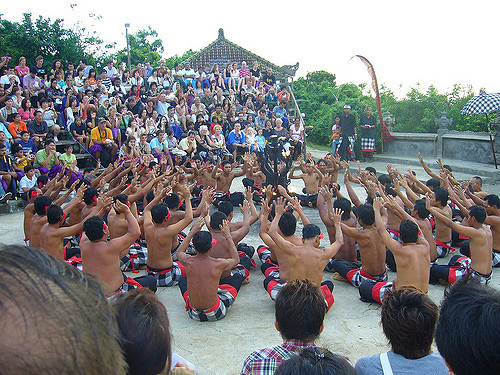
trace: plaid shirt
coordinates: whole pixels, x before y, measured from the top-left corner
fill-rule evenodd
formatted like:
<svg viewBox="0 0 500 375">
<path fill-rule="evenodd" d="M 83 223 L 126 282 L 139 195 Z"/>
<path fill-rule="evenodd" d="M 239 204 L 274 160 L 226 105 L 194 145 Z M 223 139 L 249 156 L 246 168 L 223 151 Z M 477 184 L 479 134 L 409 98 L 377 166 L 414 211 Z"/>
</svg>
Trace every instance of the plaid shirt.
<svg viewBox="0 0 500 375">
<path fill-rule="evenodd" d="M 254 351 L 245 360 L 242 368 L 241 375 L 253 374 L 254 375 L 270 375 L 274 374 L 278 366 L 284 361 L 288 359 L 293 355 L 298 353 L 303 347 L 316 346 L 313 342 L 306 342 L 298 340 L 291 340 L 283 343 L 283 344 L 270 348 L 266 348 Z"/>
</svg>

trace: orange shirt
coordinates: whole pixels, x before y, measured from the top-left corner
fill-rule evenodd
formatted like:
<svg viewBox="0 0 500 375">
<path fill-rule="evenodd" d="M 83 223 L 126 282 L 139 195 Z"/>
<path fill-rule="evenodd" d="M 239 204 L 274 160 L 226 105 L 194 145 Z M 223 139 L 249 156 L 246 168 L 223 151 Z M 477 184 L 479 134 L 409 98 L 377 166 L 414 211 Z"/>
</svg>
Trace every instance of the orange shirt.
<svg viewBox="0 0 500 375">
<path fill-rule="evenodd" d="M 26 124 L 24 122 L 20 121 L 19 124 L 19 126 L 17 127 L 15 122 L 11 122 L 8 127 L 8 129 L 11 134 L 13 138 L 20 138 L 20 135 L 17 133 L 23 131 L 28 131 Z"/>
</svg>

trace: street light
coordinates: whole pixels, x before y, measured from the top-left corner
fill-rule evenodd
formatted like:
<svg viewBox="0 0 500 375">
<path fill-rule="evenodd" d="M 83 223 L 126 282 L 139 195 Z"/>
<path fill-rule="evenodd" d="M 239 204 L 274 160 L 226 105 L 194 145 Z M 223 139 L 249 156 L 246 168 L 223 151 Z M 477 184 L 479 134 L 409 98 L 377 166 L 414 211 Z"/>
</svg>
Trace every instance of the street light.
<svg viewBox="0 0 500 375">
<path fill-rule="evenodd" d="M 126 35 L 127 50 L 128 64 L 128 68 L 129 72 L 131 68 L 130 53 L 130 48 L 128 34 L 128 29 L 130 26 L 130 24 L 129 23 L 125 23 Z"/>
</svg>

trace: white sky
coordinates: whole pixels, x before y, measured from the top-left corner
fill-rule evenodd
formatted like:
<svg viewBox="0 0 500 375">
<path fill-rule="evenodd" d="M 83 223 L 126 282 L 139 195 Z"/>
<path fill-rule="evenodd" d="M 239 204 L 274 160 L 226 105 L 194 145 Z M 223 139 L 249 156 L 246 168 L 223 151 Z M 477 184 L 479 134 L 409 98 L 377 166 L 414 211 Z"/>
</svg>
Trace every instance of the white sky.
<svg viewBox="0 0 500 375">
<path fill-rule="evenodd" d="M 244 2 L 222 0 L 212 1 L 195 0 L 187 1 L 101 1 L 94 0 L 44 1 L 24 0 L 21 9 L 16 9 L 15 2 L 1 10 L 4 19 L 19 21 L 23 12 L 46 17 L 65 19 L 65 26 L 70 27 L 78 21 L 84 26 L 95 30 L 106 43 L 116 41 L 119 49 L 125 46 L 125 23 L 131 23 L 129 31 L 133 33 L 150 25 L 157 31 L 164 44 L 164 57 L 182 53 L 189 49 L 199 50 L 217 38 L 218 28 L 223 27 L 227 39 L 279 65 L 301 63 L 296 76 L 304 76 L 310 71 L 323 70 L 336 74 L 337 83 L 371 83 L 364 65 L 357 59 L 349 60 L 355 54 L 363 55 L 373 63 L 380 85 L 385 84 L 400 97 L 419 83 L 424 91 L 432 83 L 442 92 L 450 91 L 454 83 L 471 84 L 476 92 L 482 87 L 491 92 L 500 92 L 500 78 L 498 74 L 500 51 L 497 46 L 499 1 L 425 0 L 408 2 L 403 0 L 297 1 L 272 1 L 252 0 Z M 102 16 L 98 21 L 91 14 Z"/>
</svg>

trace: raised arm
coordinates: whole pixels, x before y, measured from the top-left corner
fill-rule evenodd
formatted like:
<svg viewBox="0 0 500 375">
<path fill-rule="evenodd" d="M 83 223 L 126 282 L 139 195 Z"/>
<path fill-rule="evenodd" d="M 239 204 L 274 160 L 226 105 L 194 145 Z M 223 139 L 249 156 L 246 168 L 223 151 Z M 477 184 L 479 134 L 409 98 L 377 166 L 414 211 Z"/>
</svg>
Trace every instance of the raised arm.
<svg viewBox="0 0 500 375">
<path fill-rule="evenodd" d="M 338 251 L 343 244 L 344 243 L 342 230 L 341 223 L 341 217 L 344 212 L 339 209 L 335 209 L 332 215 L 331 221 L 333 221 L 336 231 L 335 238 L 335 242 L 332 244 L 322 249 L 325 251 L 325 257 L 328 259 L 332 258 Z"/>
<path fill-rule="evenodd" d="M 242 226 L 238 229 L 236 230 L 231 232 L 231 234 L 232 238 L 235 243 L 239 243 L 248 233 L 250 228 L 249 215 L 250 207 L 248 201 L 245 200 L 243 204 L 244 205 L 239 207 L 243 215 Z"/>
<path fill-rule="evenodd" d="M 115 211 L 119 213 L 124 213 L 128 224 L 127 233 L 120 237 L 111 240 L 109 243 L 110 248 L 117 252 L 117 253 L 121 253 L 124 249 L 128 249 L 137 239 L 141 234 L 139 225 L 136 219 L 131 212 L 128 206 L 117 200 L 114 204 Z"/>
<path fill-rule="evenodd" d="M 374 205 L 373 205 L 375 216 L 375 223 L 377 231 L 385 245 L 389 250 L 395 254 L 400 252 L 402 246 L 399 242 L 394 240 L 389 234 L 386 229 L 386 224 L 383 220 L 381 216 L 380 212 L 384 205 L 383 199 L 378 197 L 374 201 Z"/>
<path fill-rule="evenodd" d="M 359 207 L 362 203 L 359 199 L 357 195 L 354 191 L 351 185 L 347 171 L 347 169 L 346 168 L 346 172 L 344 175 L 344 183 L 346 188 L 348 192 L 349 197 L 351 201 L 355 207 Z"/>
<path fill-rule="evenodd" d="M 424 161 L 422 156 L 420 152 L 419 151 L 418 156 L 419 160 L 426 173 L 432 178 L 434 178 L 438 180 L 440 180 L 440 177 L 430 169 Z"/>
<path fill-rule="evenodd" d="M 278 185 L 278 191 L 290 204 L 294 210 L 294 212 L 297 212 L 304 226 L 305 225 L 310 224 L 310 222 L 303 210 L 297 197 L 293 198 L 289 195 L 284 187 L 280 185 Z"/>
<path fill-rule="evenodd" d="M 426 203 L 426 207 L 429 212 L 435 217 L 435 219 L 440 221 L 447 226 L 451 228 L 457 232 L 461 234 L 469 237 L 474 236 L 476 232 L 474 228 L 466 227 L 455 222 L 451 219 L 442 214 L 439 210 L 434 207 L 430 206 L 430 198 L 431 197 L 427 196 Z"/>
<path fill-rule="evenodd" d="M 271 238 L 276 244 L 279 249 L 284 253 L 288 255 L 293 255 L 295 252 L 295 248 L 296 246 L 292 243 L 284 239 L 278 232 L 278 224 L 279 220 L 285 211 L 284 208 L 284 201 L 281 197 L 276 200 L 275 209 L 275 216 L 272 222 L 270 227 L 269 234 Z"/>
<path fill-rule="evenodd" d="M 325 208 L 325 201 L 326 203 L 330 192 L 328 190 L 325 186 L 320 189 L 317 200 L 317 206 L 320 217 L 325 226 L 332 226 L 335 224 L 331 221 L 331 217 L 328 213 L 328 208 Z"/>
<path fill-rule="evenodd" d="M 190 230 L 188 234 L 184 240 L 180 245 L 177 251 L 177 257 L 182 264 L 185 264 L 187 259 L 192 256 L 185 254 L 188 248 L 195 233 L 199 232 L 205 224 L 206 214 L 198 218 L 193 225 Z"/>
</svg>

